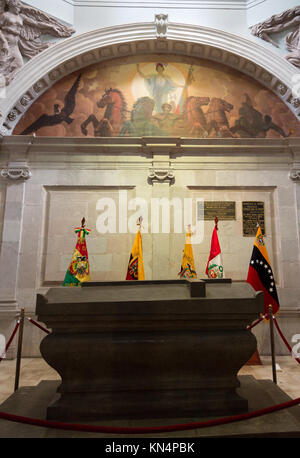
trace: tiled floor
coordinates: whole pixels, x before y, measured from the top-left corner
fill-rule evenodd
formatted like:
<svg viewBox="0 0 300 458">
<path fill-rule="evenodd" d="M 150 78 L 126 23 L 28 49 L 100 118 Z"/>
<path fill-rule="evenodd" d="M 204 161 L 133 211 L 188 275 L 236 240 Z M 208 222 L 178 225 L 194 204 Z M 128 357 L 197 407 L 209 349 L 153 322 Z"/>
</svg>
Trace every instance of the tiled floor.
<svg viewBox="0 0 300 458">
<path fill-rule="evenodd" d="M 300 397 L 300 365 L 291 356 L 277 356 L 276 360 L 277 364 L 277 385 L 293 399 Z M 20 374 L 19 387 L 26 386 L 34 386 L 43 380 L 55 380 L 60 378 L 58 374 L 41 358 L 23 358 L 21 362 L 21 369 Z M 0 364 L 0 403 L 7 399 L 14 391 L 16 361 L 9 361 L 3 360 Z M 244 366 L 239 373 L 241 375 L 251 375 L 258 379 L 272 379 L 272 374 L 271 357 L 261 357 L 262 365 L 250 366 Z"/>
</svg>

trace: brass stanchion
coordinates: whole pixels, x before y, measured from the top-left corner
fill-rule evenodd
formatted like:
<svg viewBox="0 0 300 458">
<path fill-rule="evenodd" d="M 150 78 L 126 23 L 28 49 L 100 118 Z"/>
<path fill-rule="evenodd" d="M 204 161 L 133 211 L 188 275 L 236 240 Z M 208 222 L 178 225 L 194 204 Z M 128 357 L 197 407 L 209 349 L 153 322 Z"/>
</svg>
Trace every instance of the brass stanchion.
<svg viewBox="0 0 300 458">
<path fill-rule="evenodd" d="M 274 334 L 274 329 L 273 314 L 272 307 L 273 306 L 269 305 L 269 311 L 270 331 L 270 335 L 271 349 L 272 363 L 272 367 L 273 381 L 276 385 L 277 383 L 276 365 L 275 358 L 275 353 Z"/>
<path fill-rule="evenodd" d="M 21 308 L 20 318 L 20 322 L 18 340 L 17 359 L 16 363 L 16 367 L 15 382 L 14 391 L 17 391 L 19 386 L 20 371 L 21 361 L 22 349 L 23 333 L 24 325 L 25 313 L 25 309 Z"/>
</svg>

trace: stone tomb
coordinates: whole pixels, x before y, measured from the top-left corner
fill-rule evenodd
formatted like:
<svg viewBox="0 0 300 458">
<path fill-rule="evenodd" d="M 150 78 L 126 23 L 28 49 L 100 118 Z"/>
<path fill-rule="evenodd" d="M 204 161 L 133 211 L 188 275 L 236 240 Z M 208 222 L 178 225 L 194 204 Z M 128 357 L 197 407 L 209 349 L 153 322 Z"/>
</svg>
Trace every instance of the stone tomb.
<svg viewBox="0 0 300 458">
<path fill-rule="evenodd" d="M 58 389 L 60 396 L 47 410 L 47 418 L 65 421 L 80 420 L 120 419 L 223 415 L 245 412 L 248 408 L 248 402 L 237 394 L 236 390 L 240 384 L 236 375 L 256 349 L 256 337 L 245 328 L 263 312 L 263 294 L 255 292 L 249 284 L 230 280 L 202 281 L 171 280 L 157 281 L 87 283 L 85 288 L 50 288 L 45 295 L 38 295 L 36 311 L 39 321 L 45 323 L 53 331 L 42 340 L 40 349 L 43 357 L 61 376 L 62 381 Z"/>
</svg>

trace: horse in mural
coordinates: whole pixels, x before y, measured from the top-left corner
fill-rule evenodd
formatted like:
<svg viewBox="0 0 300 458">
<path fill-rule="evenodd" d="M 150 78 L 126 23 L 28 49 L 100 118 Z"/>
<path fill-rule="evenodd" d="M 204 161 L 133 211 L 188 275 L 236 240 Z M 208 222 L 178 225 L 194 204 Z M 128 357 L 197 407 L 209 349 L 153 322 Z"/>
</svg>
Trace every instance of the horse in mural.
<svg viewBox="0 0 300 458">
<path fill-rule="evenodd" d="M 220 137 L 234 137 L 234 134 L 230 130 L 230 128 L 226 113 L 229 113 L 234 107 L 233 105 L 221 98 L 211 98 L 210 102 L 207 109 L 205 116 L 206 118 L 208 135 L 211 135 L 214 130 L 215 136 Z"/>
<path fill-rule="evenodd" d="M 97 103 L 97 108 L 106 108 L 102 119 L 99 121 L 93 113 L 81 124 L 81 130 L 84 135 L 88 135 L 87 126 L 92 122 L 94 129 L 94 137 L 107 137 L 120 135 L 121 130 L 125 121 L 127 109 L 127 105 L 122 92 L 118 89 L 111 89 L 106 90 L 102 97 Z"/>
<path fill-rule="evenodd" d="M 155 103 L 153 99 L 147 96 L 145 96 L 137 99 L 132 108 L 130 120 L 126 121 L 123 126 L 120 133 L 121 136 L 131 136 L 135 137 L 150 136 L 160 136 L 165 134 L 156 124 L 153 116 L 153 112 L 155 105 Z"/>
<path fill-rule="evenodd" d="M 206 138 L 210 136 L 223 137 L 235 137 L 235 135 L 231 132 L 226 113 L 230 112 L 234 108 L 233 105 L 221 98 L 199 97 L 191 96 L 186 99 L 183 109 L 183 112 L 180 120 L 175 124 L 176 134 L 182 134 L 200 138 Z M 202 108 L 204 106 L 208 106 L 205 113 Z"/>
<path fill-rule="evenodd" d="M 177 122 L 174 123 L 174 133 L 179 134 L 183 134 L 184 136 L 201 137 L 208 137 L 208 128 L 206 118 L 204 113 L 202 109 L 202 106 L 208 105 L 210 101 L 210 97 L 205 97 L 189 96 L 186 100 L 183 106 L 183 111 L 182 115 Z"/>
</svg>

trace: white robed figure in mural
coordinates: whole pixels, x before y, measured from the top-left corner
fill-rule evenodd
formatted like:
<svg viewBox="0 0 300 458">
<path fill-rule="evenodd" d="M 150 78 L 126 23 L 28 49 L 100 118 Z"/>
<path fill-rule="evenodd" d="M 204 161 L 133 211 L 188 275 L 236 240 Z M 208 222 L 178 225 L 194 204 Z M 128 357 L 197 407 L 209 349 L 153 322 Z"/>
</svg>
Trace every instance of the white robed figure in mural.
<svg viewBox="0 0 300 458">
<path fill-rule="evenodd" d="M 155 113 L 162 113 L 162 106 L 167 103 L 175 102 L 176 96 L 175 92 L 178 88 L 182 88 L 185 86 L 173 82 L 171 78 L 164 73 L 166 64 L 158 63 L 156 65 L 156 70 L 157 74 L 154 74 L 146 76 L 141 70 L 138 63 L 137 66 L 137 70 L 140 76 L 144 79 L 146 87 L 149 93 L 150 97 L 152 97 L 155 103 Z"/>
</svg>

